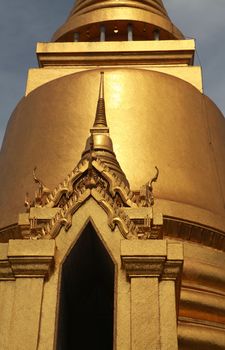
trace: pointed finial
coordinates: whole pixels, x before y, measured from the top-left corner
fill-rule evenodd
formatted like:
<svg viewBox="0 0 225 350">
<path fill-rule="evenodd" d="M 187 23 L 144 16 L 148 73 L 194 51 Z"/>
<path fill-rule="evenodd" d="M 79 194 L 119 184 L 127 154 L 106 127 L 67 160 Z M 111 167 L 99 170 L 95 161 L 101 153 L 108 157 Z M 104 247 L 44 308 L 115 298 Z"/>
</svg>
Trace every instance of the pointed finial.
<svg viewBox="0 0 225 350">
<path fill-rule="evenodd" d="M 98 101 L 95 119 L 94 124 L 92 128 L 90 128 L 90 135 L 87 140 L 84 152 L 82 153 L 82 157 L 81 162 L 85 159 L 89 161 L 87 181 L 86 185 L 90 189 L 96 186 L 95 174 L 93 170 L 93 160 L 99 160 L 104 163 L 106 167 L 112 171 L 123 183 L 125 187 L 129 188 L 129 184 L 117 160 L 113 150 L 113 146 L 111 138 L 110 139 L 109 129 L 107 125 L 105 110 L 104 91 L 104 72 L 101 72 L 100 81 Z"/>
<path fill-rule="evenodd" d="M 98 100 L 96 113 L 94 125 L 93 126 L 94 128 L 99 127 L 107 127 L 107 124 L 105 110 L 104 89 L 104 72 L 101 72 L 99 91 L 99 96 Z"/>
</svg>

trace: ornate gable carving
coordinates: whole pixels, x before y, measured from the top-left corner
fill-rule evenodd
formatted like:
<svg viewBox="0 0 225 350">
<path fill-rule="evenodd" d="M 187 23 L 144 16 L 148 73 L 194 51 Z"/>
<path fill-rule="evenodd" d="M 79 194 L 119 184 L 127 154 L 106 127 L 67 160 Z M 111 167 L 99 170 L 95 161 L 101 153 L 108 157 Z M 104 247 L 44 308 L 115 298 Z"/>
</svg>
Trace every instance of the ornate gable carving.
<svg viewBox="0 0 225 350">
<path fill-rule="evenodd" d="M 145 215 L 146 201 L 143 202 L 143 190 L 142 197 L 138 196 L 132 192 L 120 178 L 99 159 L 91 156 L 89 161 L 86 159 L 81 161 L 75 169 L 69 174 L 65 180 L 46 196 L 45 192 L 39 194 L 38 201 L 28 206 L 29 224 L 29 229 L 25 224 L 24 233 L 24 238 L 32 238 L 36 239 L 45 238 L 55 238 L 63 225 L 66 231 L 72 226 L 72 218 L 76 211 L 91 197 L 101 206 L 108 216 L 108 224 L 113 231 L 117 224 L 124 238 L 131 239 L 138 239 L 159 238 L 160 234 L 160 227 L 162 223 L 158 225 L 154 225 L 152 205 L 150 207 L 147 215 Z M 44 210 L 50 213 L 49 209 L 52 209 L 53 216 L 46 219 L 31 216 L 33 207 L 33 212 L 38 213 L 39 209 Z M 141 216 L 136 218 L 129 218 L 129 209 L 134 209 Z M 145 196 L 150 196 L 147 192 Z"/>
<path fill-rule="evenodd" d="M 152 207 L 154 203 L 153 192 L 153 183 L 158 179 L 158 169 L 155 177 L 145 185 L 141 189 L 140 193 L 136 194 L 131 191 L 127 180 L 114 154 L 112 141 L 109 134 L 105 112 L 104 89 L 104 73 L 101 73 L 99 96 L 94 124 L 90 131 L 91 135 L 88 139 L 81 160 L 72 172 L 51 192 L 37 176 L 34 169 L 33 177 L 38 186 L 38 190 L 35 194 L 35 199 L 31 202 L 26 198 L 25 203 L 27 210 L 27 217 L 22 217 L 20 226 L 23 237 L 36 239 L 45 238 L 55 238 L 63 225 L 67 232 L 72 224 L 72 218 L 81 205 L 82 205 L 91 197 L 101 206 L 108 216 L 108 224 L 113 231 L 117 224 L 123 237 L 129 239 L 155 239 L 160 238 L 160 229 L 162 225 L 162 215 L 160 220 L 155 220 Z M 136 210 L 135 217 L 132 216 L 132 210 Z M 149 208 L 146 212 L 145 208 Z"/>
</svg>

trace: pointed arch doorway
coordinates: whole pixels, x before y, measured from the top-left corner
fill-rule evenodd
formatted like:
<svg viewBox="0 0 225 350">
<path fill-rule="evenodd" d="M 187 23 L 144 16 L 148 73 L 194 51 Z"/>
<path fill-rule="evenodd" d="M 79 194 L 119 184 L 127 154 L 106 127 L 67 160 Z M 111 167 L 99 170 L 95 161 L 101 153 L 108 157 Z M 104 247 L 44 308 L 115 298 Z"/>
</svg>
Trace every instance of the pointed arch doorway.
<svg viewBox="0 0 225 350">
<path fill-rule="evenodd" d="M 115 265 L 93 226 L 89 221 L 76 243 L 65 260 L 62 266 L 58 323 L 57 350 L 87 350 L 91 349 L 102 350 L 113 350 L 113 335 L 114 293 L 114 287 Z"/>
</svg>

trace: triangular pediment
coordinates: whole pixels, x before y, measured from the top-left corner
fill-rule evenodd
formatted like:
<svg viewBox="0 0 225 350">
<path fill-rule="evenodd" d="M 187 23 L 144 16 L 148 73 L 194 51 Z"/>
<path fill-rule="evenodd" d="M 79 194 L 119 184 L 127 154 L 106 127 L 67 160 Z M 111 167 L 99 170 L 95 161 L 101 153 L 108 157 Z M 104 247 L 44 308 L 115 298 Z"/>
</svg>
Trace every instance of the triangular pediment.
<svg viewBox="0 0 225 350">
<path fill-rule="evenodd" d="M 41 208 L 59 208 L 54 217 L 42 228 L 42 236 L 48 236 L 55 237 L 63 225 L 68 231 L 72 224 L 72 217 L 81 206 L 87 201 L 92 198 L 101 206 L 108 216 L 108 223 L 112 230 L 114 229 L 116 224 L 118 224 L 124 237 L 137 237 L 137 231 L 135 226 L 124 211 L 123 207 L 129 207 L 138 208 L 138 201 L 134 193 L 129 190 L 123 182 L 99 159 L 91 159 L 91 161 L 85 160 L 79 163 L 77 167 L 71 172 L 65 180 L 50 193 L 43 198 L 44 202 Z"/>
<path fill-rule="evenodd" d="M 153 217 L 152 206 L 146 206 L 146 202 L 143 203 L 143 198 L 133 193 L 120 178 L 99 159 L 92 156 L 89 160 L 85 159 L 81 161 L 73 171 L 69 174 L 65 180 L 49 193 L 39 193 L 39 197 L 36 196 L 37 201 L 27 210 L 31 213 L 30 228 L 26 234 L 34 235 L 34 237 L 43 238 L 55 238 L 63 225 L 67 232 L 72 225 L 72 219 L 80 207 L 82 207 L 86 202 L 92 198 L 106 213 L 108 217 L 108 224 L 112 231 L 118 226 L 123 237 L 127 239 L 148 238 L 158 238 L 158 229 L 153 228 Z M 38 220 L 38 211 L 42 212 L 51 213 L 47 221 L 42 215 L 42 220 Z M 130 218 L 131 211 L 136 212 L 136 222 L 134 217 Z"/>
</svg>

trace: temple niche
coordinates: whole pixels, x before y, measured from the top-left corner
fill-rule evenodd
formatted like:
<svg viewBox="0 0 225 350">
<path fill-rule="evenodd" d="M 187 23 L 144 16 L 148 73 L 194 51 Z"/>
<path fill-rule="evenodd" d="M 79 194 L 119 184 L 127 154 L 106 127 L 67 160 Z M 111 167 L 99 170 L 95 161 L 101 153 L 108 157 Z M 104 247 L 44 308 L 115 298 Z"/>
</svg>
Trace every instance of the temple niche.
<svg viewBox="0 0 225 350">
<path fill-rule="evenodd" d="M 58 326 L 57 349 L 82 349 L 86 348 L 107 349 L 113 349 L 113 331 L 114 309 L 114 288 L 115 268 L 114 263 L 90 221 L 86 226 L 72 249 L 62 265 L 61 279 L 60 302 L 58 318 Z"/>
<path fill-rule="evenodd" d="M 171 21 L 161 0 L 131 1 L 99 1 L 77 0 L 66 22 L 58 29 L 49 43 L 37 43 L 38 68 L 29 70 L 25 95 L 16 108 L 9 121 L 0 155 L 0 278 L 0 350 L 84 350 L 92 348 L 98 350 L 206 350 L 225 349 L 225 213 L 224 209 L 225 187 L 225 120 L 218 108 L 203 92 L 201 67 L 194 65 L 195 43 L 193 39 L 187 39 Z"/>
</svg>

